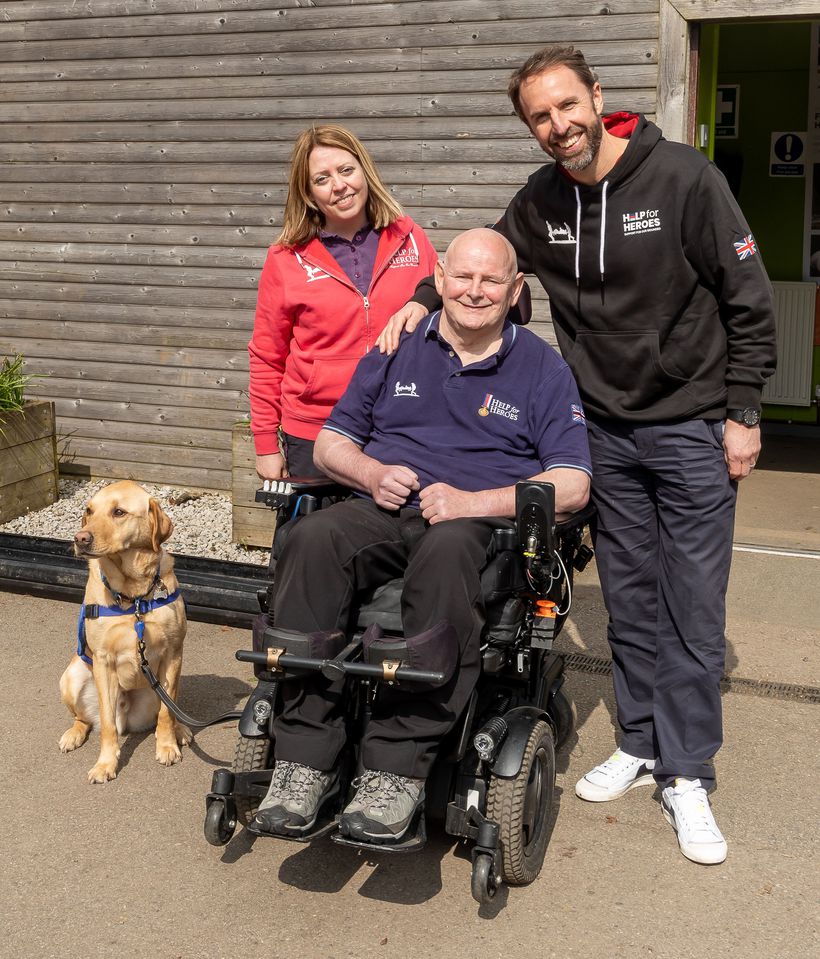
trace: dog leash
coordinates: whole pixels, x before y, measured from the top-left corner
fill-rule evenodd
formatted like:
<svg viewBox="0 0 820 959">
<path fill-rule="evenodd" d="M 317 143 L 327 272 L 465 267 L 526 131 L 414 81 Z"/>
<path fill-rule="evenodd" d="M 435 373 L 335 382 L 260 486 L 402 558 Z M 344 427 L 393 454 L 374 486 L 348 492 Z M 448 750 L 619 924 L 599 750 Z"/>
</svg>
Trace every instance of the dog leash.
<svg viewBox="0 0 820 959">
<path fill-rule="evenodd" d="M 135 625 L 138 641 L 138 650 L 140 657 L 140 667 L 147 681 L 160 700 L 173 715 L 185 725 L 195 729 L 201 729 L 241 718 L 243 712 L 237 711 L 230 711 L 207 721 L 197 720 L 185 713 L 174 701 L 163 687 L 148 663 L 145 654 L 146 645 L 143 637 L 144 631 L 144 623 L 141 618 L 141 614 L 137 612 Z"/>
<path fill-rule="evenodd" d="M 163 687 L 146 659 L 145 626 L 143 618 L 146 613 L 170 604 L 181 598 L 179 587 L 170 594 L 159 576 L 159 564 L 149 592 L 141 597 L 128 597 L 113 590 L 100 570 L 100 575 L 104 586 L 111 593 L 118 605 L 114 606 L 104 606 L 97 604 L 82 604 L 78 624 L 78 656 L 91 667 L 93 661 L 86 651 L 85 624 L 86 620 L 100 617 L 133 615 L 135 619 L 135 630 L 141 670 L 152 689 L 169 711 L 182 723 L 195 729 L 200 729 L 241 718 L 242 712 L 230 711 L 207 721 L 197 720 L 181 710 Z M 120 604 L 125 600 L 133 604 L 125 609 Z M 150 600 L 145 598 L 151 593 L 156 593 L 156 598 Z"/>
</svg>

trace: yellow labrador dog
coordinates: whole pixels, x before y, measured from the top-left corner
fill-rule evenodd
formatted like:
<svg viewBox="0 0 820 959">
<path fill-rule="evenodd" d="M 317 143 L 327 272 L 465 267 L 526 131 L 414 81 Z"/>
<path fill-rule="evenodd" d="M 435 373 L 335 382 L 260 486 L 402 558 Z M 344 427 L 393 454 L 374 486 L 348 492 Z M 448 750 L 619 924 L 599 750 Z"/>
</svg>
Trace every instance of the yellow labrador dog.
<svg viewBox="0 0 820 959">
<path fill-rule="evenodd" d="M 94 495 L 87 505 L 82 527 L 74 538 L 74 554 L 88 559 L 89 572 L 80 630 L 86 638 L 60 679 L 61 697 L 75 719 L 60 741 L 60 750 L 66 753 L 83 745 L 92 727 L 100 728 L 100 755 L 88 774 L 89 783 L 103 783 L 116 777 L 120 752 L 119 734 L 156 728 L 156 760 L 167 766 L 182 760 L 181 745 L 191 742 L 191 730 L 177 722 L 147 683 L 141 671 L 138 650 L 139 621 L 143 621 L 146 660 L 173 700 L 177 699 L 187 618 L 170 556 L 160 545 L 172 534 L 173 524 L 157 502 L 138 484 L 129 481 L 111 484 Z"/>
</svg>

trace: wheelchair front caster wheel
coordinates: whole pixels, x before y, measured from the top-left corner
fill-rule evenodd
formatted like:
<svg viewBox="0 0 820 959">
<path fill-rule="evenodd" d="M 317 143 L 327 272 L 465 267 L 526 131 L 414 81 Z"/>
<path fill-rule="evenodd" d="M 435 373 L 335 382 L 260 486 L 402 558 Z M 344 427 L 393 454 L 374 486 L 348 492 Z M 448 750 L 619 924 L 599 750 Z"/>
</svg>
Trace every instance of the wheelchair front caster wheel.
<svg viewBox="0 0 820 959">
<path fill-rule="evenodd" d="M 481 853 L 474 857 L 471 879 L 471 890 L 474 900 L 481 904 L 487 904 L 493 899 L 497 891 L 500 880 L 493 870 L 493 858 L 489 854 Z"/>
<path fill-rule="evenodd" d="M 236 820 L 229 818 L 225 802 L 215 799 L 209 803 L 206 812 L 204 827 L 204 832 L 207 842 L 214 846 L 223 846 L 229 842 L 235 832 Z"/>
</svg>

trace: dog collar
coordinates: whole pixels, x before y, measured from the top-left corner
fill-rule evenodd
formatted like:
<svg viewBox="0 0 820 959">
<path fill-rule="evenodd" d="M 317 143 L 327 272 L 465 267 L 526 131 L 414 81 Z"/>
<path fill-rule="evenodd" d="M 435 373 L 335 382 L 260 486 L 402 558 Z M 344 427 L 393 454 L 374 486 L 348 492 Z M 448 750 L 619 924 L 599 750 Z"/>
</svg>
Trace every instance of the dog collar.
<svg viewBox="0 0 820 959">
<path fill-rule="evenodd" d="M 146 593 L 139 597 L 132 597 L 118 592 L 113 589 L 105 577 L 101 569 L 99 571 L 101 580 L 104 586 L 114 598 L 116 603 L 121 606 L 126 602 L 133 604 L 141 602 L 149 595 L 154 594 L 155 598 L 159 600 L 167 598 L 169 594 L 167 588 L 160 576 L 161 560 L 160 556 L 151 585 Z"/>
</svg>

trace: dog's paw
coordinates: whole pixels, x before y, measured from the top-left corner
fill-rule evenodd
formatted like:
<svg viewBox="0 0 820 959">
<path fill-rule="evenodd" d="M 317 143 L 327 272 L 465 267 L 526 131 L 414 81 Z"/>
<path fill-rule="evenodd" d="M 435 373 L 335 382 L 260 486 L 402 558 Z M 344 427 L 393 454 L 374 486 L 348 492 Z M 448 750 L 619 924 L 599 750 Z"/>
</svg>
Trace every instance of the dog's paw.
<svg viewBox="0 0 820 959">
<path fill-rule="evenodd" d="M 103 783 L 115 779 L 117 775 L 117 769 L 116 762 L 103 762 L 101 761 L 89 770 L 87 775 L 89 784 Z"/>
<path fill-rule="evenodd" d="M 167 743 L 159 744 L 158 742 L 156 750 L 156 760 L 160 763 L 166 766 L 174 765 L 182 760 L 182 753 L 176 743 L 168 744 Z"/>
<path fill-rule="evenodd" d="M 177 744 L 183 746 L 188 745 L 192 742 L 193 734 L 189 727 L 181 723 L 177 722 L 175 732 Z"/>
<path fill-rule="evenodd" d="M 66 753 L 74 750 L 83 745 L 88 735 L 87 730 L 78 730 L 76 727 L 72 726 L 63 734 L 59 742 L 59 748 L 62 753 Z"/>
</svg>

